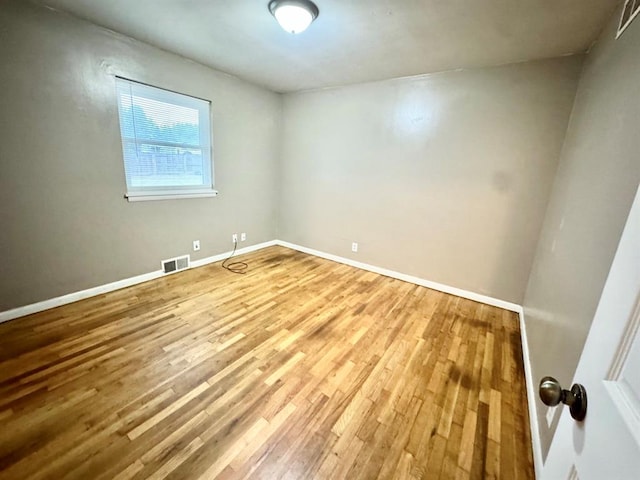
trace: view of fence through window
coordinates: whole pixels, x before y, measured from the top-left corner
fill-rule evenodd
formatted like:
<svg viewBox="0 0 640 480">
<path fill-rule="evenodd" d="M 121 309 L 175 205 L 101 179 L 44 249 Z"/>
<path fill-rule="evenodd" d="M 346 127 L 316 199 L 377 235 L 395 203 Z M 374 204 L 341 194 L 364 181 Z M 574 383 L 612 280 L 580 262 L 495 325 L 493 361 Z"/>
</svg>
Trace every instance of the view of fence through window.
<svg viewBox="0 0 640 480">
<path fill-rule="evenodd" d="M 203 130 L 203 113 L 201 108 L 184 105 L 189 102 L 201 102 L 209 107 L 207 102 L 151 87 L 135 84 L 131 87 L 132 82 L 118 79 L 120 124 L 128 189 L 151 187 L 196 187 L 211 186 L 209 139 L 201 139 Z M 206 121 L 208 130 L 208 116 Z"/>
</svg>

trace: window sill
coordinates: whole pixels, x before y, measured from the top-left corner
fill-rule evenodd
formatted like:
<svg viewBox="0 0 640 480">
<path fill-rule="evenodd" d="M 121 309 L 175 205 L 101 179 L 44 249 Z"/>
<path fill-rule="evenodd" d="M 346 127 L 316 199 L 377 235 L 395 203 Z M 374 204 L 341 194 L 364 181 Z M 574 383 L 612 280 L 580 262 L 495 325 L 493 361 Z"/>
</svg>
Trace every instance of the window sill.
<svg viewBox="0 0 640 480">
<path fill-rule="evenodd" d="M 125 198 L 130 202 L 152 201 L 165 200 L 186 199 L 201 198 L 216 197 L 219 193 L 216 191 L 209 192 L 202 193 L 166 194 L 157 194 L 153 195 L 145 194 L 125 194 Z"/>
</svg>

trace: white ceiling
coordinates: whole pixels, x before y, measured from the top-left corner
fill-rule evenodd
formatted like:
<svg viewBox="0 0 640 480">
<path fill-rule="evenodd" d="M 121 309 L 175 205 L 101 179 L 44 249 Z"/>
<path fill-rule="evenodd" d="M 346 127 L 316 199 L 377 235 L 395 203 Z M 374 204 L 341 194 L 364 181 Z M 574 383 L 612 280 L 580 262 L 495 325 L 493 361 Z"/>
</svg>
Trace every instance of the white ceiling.
<svg viewBox="0 0 640 480">
<path fill-rule="evenodd" d="M 479 66 L 486 66 L 553 57 L 587 51 L 620 0 L 315 0 L 321 14 L 307 31 L 296 36 L 283 32 L 268 10 L 265 0 L 38 0 L 46 5 L 68 12 L 97 24 L 280 92 L 286 92 Z"/>
</svg>

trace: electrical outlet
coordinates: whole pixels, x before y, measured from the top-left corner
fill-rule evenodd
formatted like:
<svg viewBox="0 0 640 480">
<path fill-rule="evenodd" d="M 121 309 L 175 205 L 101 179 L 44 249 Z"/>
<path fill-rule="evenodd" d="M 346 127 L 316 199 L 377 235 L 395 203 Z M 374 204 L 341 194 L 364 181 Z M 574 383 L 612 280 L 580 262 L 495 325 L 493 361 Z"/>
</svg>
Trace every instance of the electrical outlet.
<svg viewBox="0 0 640 480">
<path fill-rule="evenodd" d="M 238 234 L 236 233 L 235 232 L 232 236 L 232 241 L 233 243 L 237 243 L 238 241 Z"/>
<path fill-rule="evenodd" d="M 200 249 L 200 241 L 198 240 L 194 240 L 193 243 L 193 250 L 195 251 L 199 251 Z"/>
<path fill-rule="evenodd" d="M 246 233 L 242 232 L 244 233 L 241 233 L 240 238 L 241 241 L 246 241 Z"/>
<path fill-rule="evenodd" d="M 354 242 L 353 241 L 351 248 L 352 252 L 357 252 L 358 250 L 358 243 Z"/>
</svg>

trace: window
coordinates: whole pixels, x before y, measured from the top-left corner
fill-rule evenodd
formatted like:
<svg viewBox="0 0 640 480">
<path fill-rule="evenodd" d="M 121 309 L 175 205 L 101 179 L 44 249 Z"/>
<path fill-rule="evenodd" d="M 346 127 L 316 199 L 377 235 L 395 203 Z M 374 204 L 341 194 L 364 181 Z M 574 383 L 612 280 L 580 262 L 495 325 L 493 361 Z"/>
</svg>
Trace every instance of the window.
<svg viewBox="0 0 640 480">
<path fill-rule="evenodd" d="M 120 125 L 126 180 L 126 197 L 131 201 L 214 196 L 211 147 L 210 102 L 192 97 L 145 85 L 121 78 L 116 78 Z"/>
<path fill-rule="evenodd" d="M 620 36 L 623 32 L 630 24 L 640 12 L 640 0 L 626 0 L 626 1 L 622 10 L 621 17 L 616 38 Z"/>
</svg>

